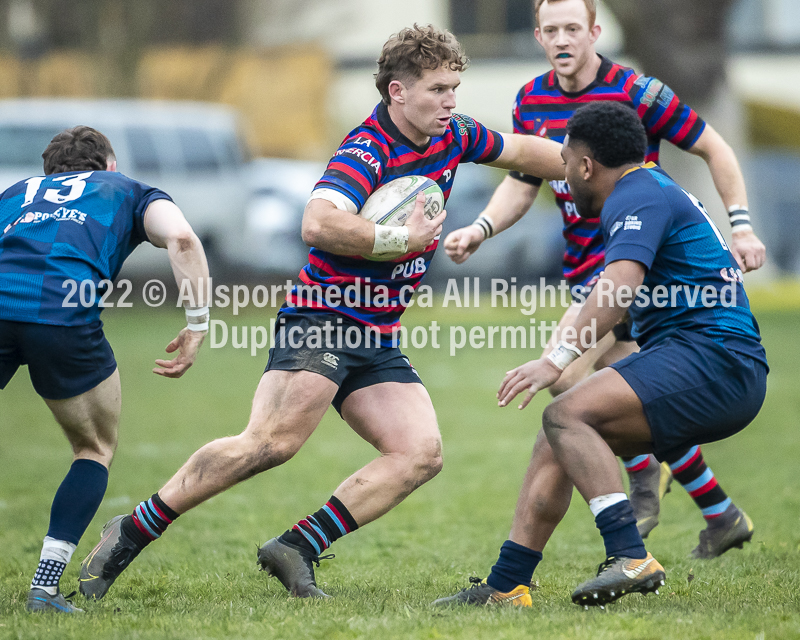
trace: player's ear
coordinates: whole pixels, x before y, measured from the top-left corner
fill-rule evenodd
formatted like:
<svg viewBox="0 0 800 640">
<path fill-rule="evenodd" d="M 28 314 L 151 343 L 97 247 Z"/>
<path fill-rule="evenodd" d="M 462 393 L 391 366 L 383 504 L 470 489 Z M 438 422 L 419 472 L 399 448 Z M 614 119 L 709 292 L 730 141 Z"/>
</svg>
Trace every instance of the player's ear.
<svg viewBox="0 0 800 640">
<path fill-rule="evenodd" d="M 388 88 L 388 92 L 391 100 L 400 104 L 405 104 L 405 95 L 404 97 L 405 88 L 403 84 L 398 80 L 394 80 L 389 83 Z"/>
<path fill-rule="evenodd" d="M 107 161 L 107 166 L 106 170 L 112 172 L 116 172 L 117 170 L 117 162 L 115 158 L 109 158 Z"/>
<path fill-rule="evenodd" d="M 589 34 L 590 43 L 593 44 L 597 41 L 601 33 L 601 28 L 599 24 L 594 24 L 590 30 L 590 36 Z"/>
<path fill-rule="evenodd" d="M 539 27 L 534 28 L 534 36 L 538 43 L 543 46 L 542 41 L 542 36 L 541 31 Z"/>
<path fill-rule="evenodd" d="M 589 156 L 583 156 L 581 159 L 580 174 L 585 181 L 589 181 L 593 177 L 595 170 L 595 166 L 592 160 Z"/>
</svg>

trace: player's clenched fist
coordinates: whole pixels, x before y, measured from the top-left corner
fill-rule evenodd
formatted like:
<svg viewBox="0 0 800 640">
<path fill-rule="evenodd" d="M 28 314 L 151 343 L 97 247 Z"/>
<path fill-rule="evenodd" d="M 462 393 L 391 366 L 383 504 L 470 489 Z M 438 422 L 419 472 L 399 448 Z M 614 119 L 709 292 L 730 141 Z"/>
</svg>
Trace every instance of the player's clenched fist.
<svg viewBox="0 0 800 640">
<path fill-rule="evenodd" d="M 732 234 L 732 242 L 730 248 L 732 253 L 740 266 L 745 273 L 759 269 L 763 265 L 766 260 L 766 249 L 762 242 L 758 239 L 752 231 L 732 232 Z"/>
<path fill-rule="evenodd" d="M 480 228 L 475 225 L 470 225 L 451 232 L 446 238 L 444 244 L 445 252 L 456 264 L 460 264 L 466 261 L 479 247 L 485 238 L 484 232 Z"/>
</svg>

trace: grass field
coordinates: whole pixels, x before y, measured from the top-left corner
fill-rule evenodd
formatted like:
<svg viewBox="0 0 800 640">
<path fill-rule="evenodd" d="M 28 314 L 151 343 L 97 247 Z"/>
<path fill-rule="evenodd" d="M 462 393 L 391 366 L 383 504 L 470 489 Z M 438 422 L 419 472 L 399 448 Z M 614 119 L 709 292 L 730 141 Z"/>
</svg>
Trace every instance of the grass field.
<svg viewBox="0 0 800 640">
<path fill-rule="evenodd" d="M 480 638 L 691 638 L 800 638 L 800 460 L 797 310 L 782 311 L 756 297 L 754 303 L 772 368 L 766 405 L 753 425 L 729 441 L 704 447 L 708 462 L 732 498 L 752 516 L 756 527 L 753 543 L 711 562 L 687 559 L 704 521 L 679 486 L 664 499 L 661 522 L 648 541 L 648 547 L 667 569 L 667 584 L 659 596 L 628 596 L 604 610 L 583 611 L 568 600 L 573 587 L 590 576 L 603 557 L 602 542 L 586 505 L 577 495 L 535 575 L 534 609 L 431 609 L 430 601 L 467 585 L 469 575 L 486 575 L 507 535 L 516 496 L 547 398 L 542 394 L 523 412 L 495 407 L 494 394 L 506 370 L 535 355 L 507 349 L 463 349 L 451 358 L 446 348 L 407 351 L 431 392 L 444 440 L 444 471 L 388 515 L 336 543 L 336 557 L 317 570 L 318 581 L 335 599 L 323 602 L 289 599 L 279 583 L 256 570 L 255 548 L 325 502 L 340 481 L 374 456 L 372 449 L 353 434 L 332 410 L 301 452 L 287 464 L 248 481 L 185 515 L 123 574 L 104 601 L 86 604 L 84 617 L 32 616 L 24 612 L 25 597 L 46 529 L 51 499 L 71 461 L 68 446 L 22 370 L 0 396 L 0 638 Z M 205 348 L 195 368 L 180 381 L 165 380 L 150 374 L 151 364 L 182 323 L 179 311 L 134 310 L 105 312 L 106 329 L 120 365 L 123 384 L 123 409 L 120 442 L 106 497 L 62 581 L 65 592 L 76 588 L 79 562 L 95 544 L 103 522 L 151 495 L 199 446 L 216 437 L 240 432 L 247 420 L 251 398 L 266 359 L 266 350 L 253 358 L 247 350 Z M 407 325 L 438 319 L 445 337 L 451 324 L 528 324 L 528 318 L 511 309 L 445 310 L 437 308 L 408 312 Z M 265 313 L 254 310 L 236 318 L 215 312 L 231 324 L 250 325 L 264 320 Z"/>
</svg>

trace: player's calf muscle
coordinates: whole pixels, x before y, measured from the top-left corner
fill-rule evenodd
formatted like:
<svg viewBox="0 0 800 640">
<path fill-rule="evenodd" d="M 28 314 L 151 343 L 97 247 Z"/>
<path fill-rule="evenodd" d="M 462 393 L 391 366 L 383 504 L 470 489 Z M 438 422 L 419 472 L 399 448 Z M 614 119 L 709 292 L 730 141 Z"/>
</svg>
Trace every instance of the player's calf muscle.
<svg viewBox="0 0 800 640">
<path fill-rule="evenodd" d="M 210 468 L 215 475 L 230 475 L 232 482 L 240 482 L 268 469 L 278 466 L 289 460 L 299 450 L 300 446 L 278 440 L 261 440 L 242 435 L 217 440 L 198 452 L 196 466 L 202 476 L 203 468 Z"/>
</svg>

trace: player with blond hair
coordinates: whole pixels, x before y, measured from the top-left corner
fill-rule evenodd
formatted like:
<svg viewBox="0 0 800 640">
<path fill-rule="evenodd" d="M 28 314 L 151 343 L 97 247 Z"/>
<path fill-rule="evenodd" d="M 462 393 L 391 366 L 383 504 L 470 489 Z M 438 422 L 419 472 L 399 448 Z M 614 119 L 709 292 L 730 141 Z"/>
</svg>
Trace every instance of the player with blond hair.
<svg viewBox="0 0 800 640">
<path fill-rule="evenodd" d="M 468 61 L 458 41 L 447 31 L 416 25 L 392 36 L 383 46 L 375 81 L 382 99 L 367 119 L 344 139 L 312 193 L 302 220 L 302 238 L 312 249 L 298 280 L 316 294 L 307 297 L 298 285 L 289 293 L 278 315 L 276 340 L 257 388 L 248 425 L 241 435 L 219 439 L 204 446 L 151 498 L 141 503 L 132 514 L 111 520 L 95 550 L 83 562 L 80 590 L 89 598 L 99 598 L 146 545 L 158 538 L 176 517 L 239 482 L 288 461 L 312 434 L 331 404 L 352 429 L 378 450 L 378 457 L 343 481 L 323 506 L 259 548 L 258 560 L 263 570 L 278 578 L 293 597 L 327 597 L 317 586 L 313 566 L 333 542 L 380 517 L 437 474 L 442 466 L 441 439 L 433 406 L 420 377 L 396 345 L 401 315 L 410 301 L 404 293 L 419 287 L 437 247 L 445 213 L 430 220 L 423 215 L 424 197 L 418 196 L 415 210 L 403 227 L 383 227 L 356 215 L 375 190 L 399 177 L 419 174 L 436 182 L 447 199 L 460 162 L 482 163 L 558 179 L 564 176 L 559 144 L 538 138 L 493 132 L 471 118 L 455 113 L 456 91 Z M 318 342 L 313 338 L 338 327 L 361 336 L 358 345 Z M 366 283 L 372 292 L 384 288 L 387 298 L 380 303 L 363 294 L 336 305 L 343 288 L 366 290 Z M 363 258 L 393 252 L 401 256 L 381 261 Z"/>
</svg>

